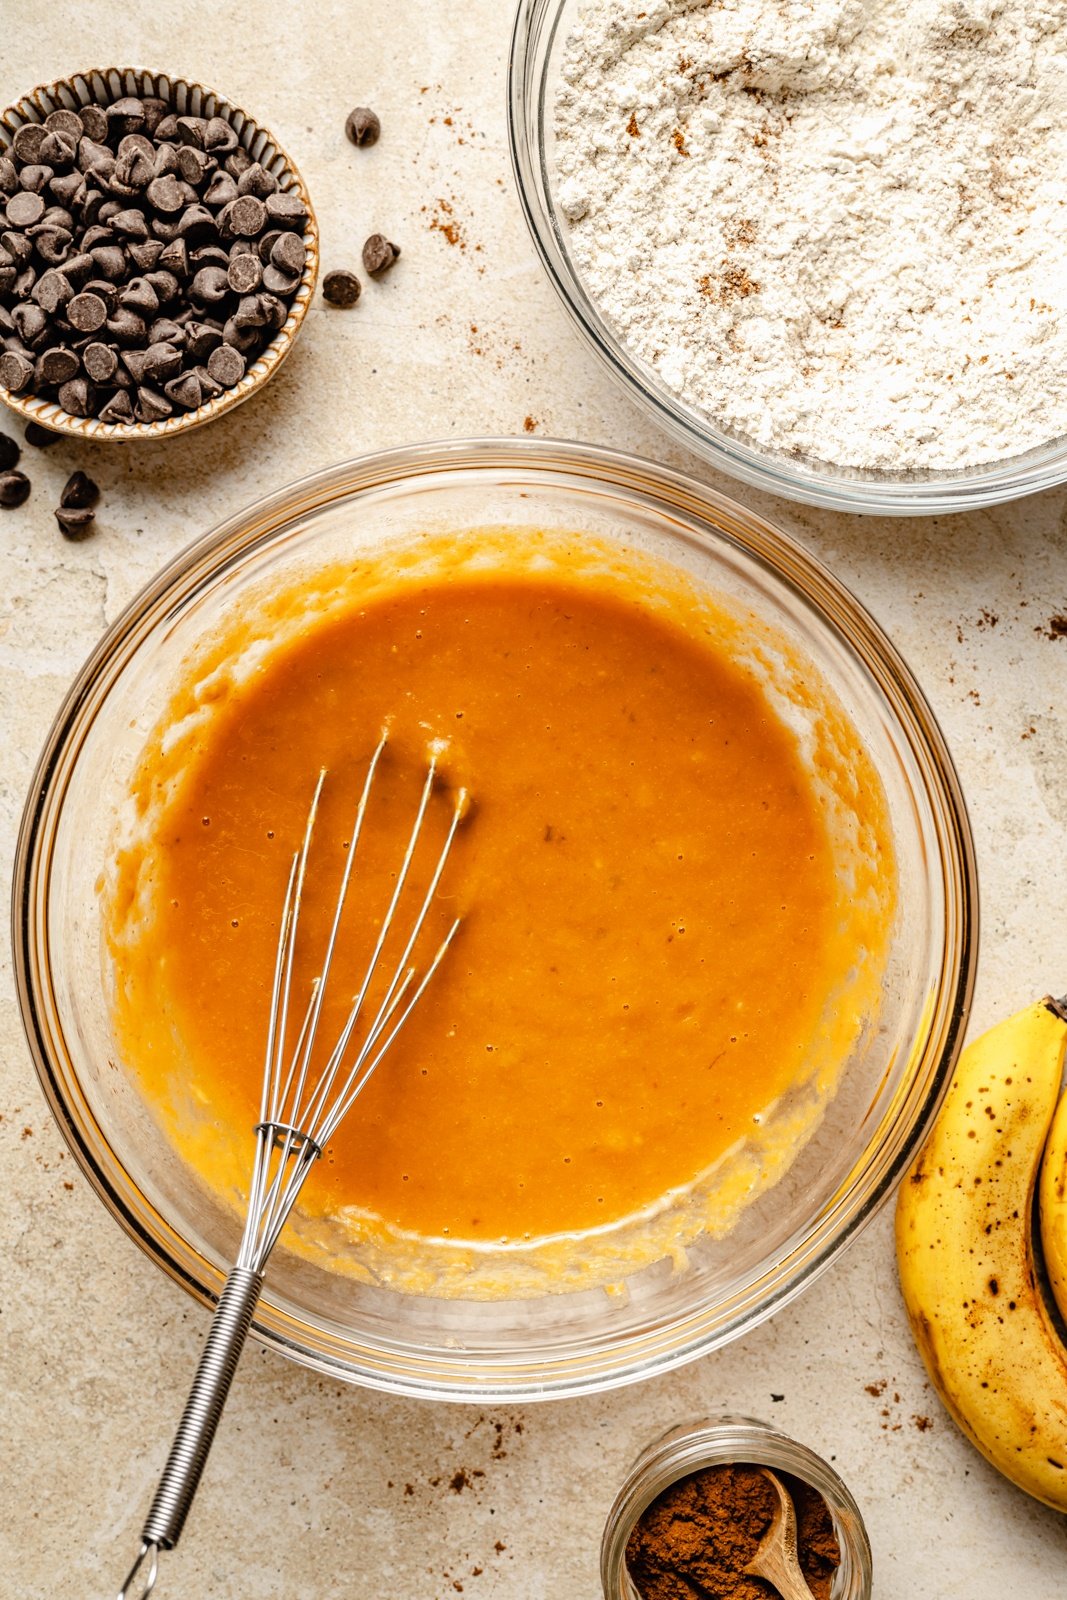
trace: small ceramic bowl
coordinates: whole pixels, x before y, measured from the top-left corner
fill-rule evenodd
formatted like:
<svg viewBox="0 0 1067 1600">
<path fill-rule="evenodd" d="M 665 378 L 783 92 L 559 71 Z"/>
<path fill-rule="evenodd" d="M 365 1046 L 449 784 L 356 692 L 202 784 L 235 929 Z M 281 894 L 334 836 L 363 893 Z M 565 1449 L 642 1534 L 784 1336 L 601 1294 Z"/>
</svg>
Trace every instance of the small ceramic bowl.
<svg viewBox="0 0 1067 1600">
<path fill-rule="evenodd" d="M 88 104 L 106 106 L 126 96 L 152 96 L 165 100 L 177 115 L 221 117 L 235 129 L 241 146 L 277 179 L 281 191 L 297 194 L 309 214 L 302 238 L 306 249 L 306 265 L 283 326 L 237 384 L 199 407 L 153 423 L 118 424 L 69 414 L 50 399 L 12 394 L 0 386 L 0 399 L 25 419 L 55 432 L 92 440 L 138 442 L 181 435 L 224 414 L 262 388 L 288 355 L 312 297 L 318 273 L 318 229 L 308 191 L 297 169 L 272 135 L 244 111 L 198 83 L 135 67 L 87 69 L 33 90 L 0 115 L 0 154 L 7 150 L 21 125 L 43 121 L 59 108 L 77 111 Z"/>
<path fill-rule="evenodd" d="M 626 1567 L 626 1546 L 634 1527 L 649 1505 L 675 1482 L 705 1468 L 735 1463 L 762 1465 L 810 1484 L 822 1497 L 829 1510 L 842 1557 L 831 1586 L 831 1600 L 870 1600 L 872 1584 L 871 1548 L 860 1510 L 848 1487 L 830 1465 L 808 1447 L 760 1421 L 742 1416 L 724 1416 L 679 1424 L 648 1444 L 634 1463 L 609 1512 L 601 1547 L 601 1576 L 605 1600 L 641 1600 Z"/>
</svg>

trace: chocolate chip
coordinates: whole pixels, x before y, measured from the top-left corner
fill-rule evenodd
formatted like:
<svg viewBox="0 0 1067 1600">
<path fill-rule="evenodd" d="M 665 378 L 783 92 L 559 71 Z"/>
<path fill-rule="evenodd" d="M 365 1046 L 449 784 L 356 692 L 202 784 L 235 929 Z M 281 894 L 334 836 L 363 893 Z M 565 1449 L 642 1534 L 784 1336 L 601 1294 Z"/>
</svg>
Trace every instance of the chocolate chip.
<svg viewBox="0 0 1067 1600">
<path fill-rule="evenodd" d="M 157 270 L 147 274 L 145 281 L 154 290 L 161 305 L 168 303 L 178 297 L 180 293 L 180 286 L 177 276 L 169 271 Z"/>
<path fill-rule="evenodd" d="M 225 299 L 229 289 L 227 272 L 217 265 L 209 265 L 199 270 L 192 280 L 190 287 L 190 297 L 197 303 L 206 305 L 219 303 Z"/>
<path fill-rule="evenodd" d="M 263 278 L 263 267 L 257 256 L 250 253 L 234 256 L 230 261 L 227 272 L 227 280 L 230 288 L 236 293 L 242 295 L 250 293 L 259 288 Z"/>
<path fill-rule="evenodd" d="M 34 375 L 34 364 L 27 352 L 22 349 L 9 348 L 0 353 L 0 387 L 12 394 L 24 393 L 32 383 Z"/>
<path fill-rule="evenodd" d="M 106 326 L 109 336 L 121 345 L 134 346 L 142 343 L 147 331 L 145 318 L 130 308 L 119 306 L 108 320 Z"/>
<path fill-rule="evenodd" d="M 203 196 L 205 204 L 213 208 L 221 209 L 238 197 L 238 186 L 233 177 L 225 171 L 217 170 L 211 177 Z"/>
<path fill-rule="evenodd" d="M 95 261 L 90 254 L 80 253 L 67 258 L 62 267 L 62 276 L 73 288 L 82 287 L 88 281 L 90 277 L 95 276 L 97 270 Z"/>
<path fill-rule="evenodd" d="M 91 333 L 97 331 L 107 319 L 107 306 L 101 297 L 91 292 L 85 292 L 74 296 L 68 304 L 66 310 L 67 320 L 74 329 L 81 333 Z"/>
<path fill-rule="evenodd" d="M 188 371 L 172 379 L 165 386 L 165 394 L 171 401 L 187 410 L 195 410 L 202 402 L 201 384 L 194 371 Z"/>
<path fill-rule="evenodd" d="M 94 278 L 90 278 L 82 287 L 81 292 L 94 294 L 103 301 L 108 316 L 112 316 L 118 306 L 118 286 L 109 280 Z"/>
<path fill-rule="evenodd" d="M 290 192 L 281 192 L 268 196 L 265 205 L 268 218 L 278 226 L 283 228 L 302 229 L 308 218 L 307 209 L 297 194 Z"/>
<path fill-rule="evenodd" d="M 246 356 L 258 351 L 263 342 L 263 336 L 260 328 L 255 326 L 239 327 L 232 316 L 224 325 L 222 331 L 222 341 L 229 344 Z"/>
<path fill-rule="evenodd" d="M 380 135 L 381 127 L 379 118 L 374 111 L 366 107 L 357 107 L 349 114 L 345 124 L 345 131 L 349 140 L 356 146 L 369 146 L 376 143 Z"/>
<path fill-rule="evenodd" d="M 29 123 L 20 127 L 13 136 L 12 149 L 19 162 L 23 164 L 32 164 L 38 162 L 40 157 L 40 150 L 44 140 L 47 136 L 48 130 L 43 124 Z"/>
<path fill-rule="evenodd" d="M 336 270 L 325 275 L 322 288 L 323 297 L 329 304 L 339 307 L 350 307 L 356 304 L 361 295 L 361 283 L 354 273 L 344 270 Z"/>
<path fill-rule="evenodd" d="M 80 509 L 88 508 L 96 505 L 100 497 L 100 488 L 84 471 L 76 470 L 68 479 L 60 495 L 60 507 Z"/>
<path fill-rule="evenodd" d="M 158 342 L 149 346 L 144 353 L 143 375 L 152 383 L 162 386 L 179 374 L 182 362 L 182 351 L 166 342 Z"/>
<path fill-rule="evenodd" d="M 192 369 L 199 380 L 201 389 L 202 401 L 205 402 L 216 397 L 224 392 L 224 387 L 213 378 L 205 367 L 199 366 Z"/>
<path fill-rule="evenodd" d="M 33 251 L 33 242 L 20 232 L 9 230 L 2 230 L 0 234 L 0 243 L 10 258 L 14 260 L 17 265 L 24 265 L 31 258 Z"/>
<path fill-rule="evenodd" d="M 233 387 L 245 375 L 246 365 L 244 356 L 235 347 L 224 343 L 212 352 L 207 363 L 207 370 L 211 377 L 224 388 Z"/>
<path fill-rule="evenodd" d="M 0 507 L 8 509 L 17 507 L 25 502 L 29 495 L 31 486 L 30 481 L 22 472 L 15 470 L 0 472 Z"/>
<path fill-rule="evenodd" d="M 167 142 L 177 140 L 177 118 L 175 114 L 168 112 L 161 119 L 154 130 L 154 135 L 157 141 Z"/>
<path fill-rule="evenodd" d="M 124 276 L 126 268 L 126 258 L 122 248 L 114 244 L 102 244 L 91 248 L 90 253 L 96 271 L 108 280 L 117 281 Z"/>
<path fill-rule="evenodd" d="M 160 317 L 149 327 L 148 336 L 150 344 L 166 343 L 171 344 L 180 349 L 184 348 L 186 343 L 186 330 L 184 326 L 166 317 Z"/>
<path fill-rule="evenodd" d="M 216 169 L 217 163 L 214 158 L 203 150 L 191 145 L 180 145 L 176 152 L 176 164 L 181 177 L 186 183 L 195 189 L 200 187 L 211 173 Z"/>
<path fill-rule="evenodd" d="M 46 449 L 60 442 L 62 435 L 34 421 L 29 421 L 25 429 L 25 438 L 27 443 L 35 448 Z"/>
<path fill-rule="evenodd" d="M 263 287 L 273 295 L 291 296 L 300 282 L 299 274 L 288 274 L 270 263 L 263 272 Z"/>
<path fill-rule="evenodd" d="M 176 124 L 176 136 L 179 143 L 191 145 L 197 148 L 204 148 L 205 119 L 191 116 L 178 116 Z"/>
<path fill-rule="evenodd" d="M 241 237 L 252 238 L 261 233 L 266 223 L 267 214 L 264 201 L 253 194 L 244 194 L 224 208 L 220 216 L 220 229 Z"/>
<path fill-rule="evenodd" d="M 203 362 L 222 341 L 222 327 L 210 323 L 192 320 L 186 324 L 187 349 L 195 360 Z"/>
<path fill-rule="evenodd" d="M 95 390 L 89 380 L 83 376 L 72 378 L 60 387 L 57 394 L 57 402 L 62 408 L 73 416 L 86 417 L 93 415 L 96 408 Z"/>
<path fill-rule="evenodd" d="M 9 195 L 18 188 L 17 172 L 14 163 L 6 154 L 0 153 L 0 194 Z"/>
<path fill-rule="evenodd" d="M 138 388 L 135 408 L 135 414 L 139 421 L 149 424 L 164 420 L 173 414 L 173 406 L 164 395 L 146 385 Z"/>
<path fill-rule="evenodd" d="M 178 238 L 164 246 L 157 263 L 159 269 L 171 272 L 178 280 L 183 281 L 187 278 L 189 272 L 188 255 L 188 248 L 183 238 Z"/>
<path fill-rule="evenodd" d="M 103 108 L 91 104 L 80 108 L 77 115 L 85 135 L 94 141 L 101 142 L 108 136 L 109 129 L 107 115 Z"/>
<path fill-rule="evenodd" d="M 258 162 L 254 162 L 241 174 L 237 181 L 237 189 L 240 196 L 250 195 L 264 200 L 278 190 L 277 178 Z"/>
<path fill-rule="evenodd" d="M 167 102 L 161 98 L 152 96 L 144 96 L 142 100 L 142 106 L 145 122 L 145 133 L 150 136 L 154 134 L 163 118 L 167 115 L 168 109 Z"/>
<path fill-rule="evenodd" d="M 71 299 L 74 292 L 69 278 L 59 270 L 52 269 L 45 272 L 35 284 L 32 292 L 34 301 L 49 315 L 55 314 Z"/>
<path fill-rule="evenodd" d="M 133 420 L 133 408 L 129 395 L 119 388 L 108 400 L 99 413 L 99 419 L 104 422 L 115 424 L 127 424 Z"/>
<path fill-rule="evenodd" d="M 238 143 L 238 137 L 235 129 L 223 118 L 217 116 L 209 119 L 203 130 L 203 147 L 219 156 L 226 155 L 236 150 Z"/>
<path fill-rule="evenodd" d="M 252 158 L 248 152 L 240 146 L 225 158 L 225 170 L 236 179 L 253 164 Z"/>
<path fill-rule="evenodd" d="M 146 121 L 144 106 L 139 97 L 131 96 L 117 100 L 106 108 L 109 132 L 113 136 L 121 138 L 129 134 L 139 132 L 144 128 Z"/>
<path fill-rule="evenodd" d="M 5 214 L 8 222 L 12 228 L 26 228 L 38 222 L 44 214 L 46 204 L 39 194 L 24 190 L 20 190 L 7 201 Z"/>
<path fill-rule="evenodd" d="M 124 310 L 136 312 L 140 316 L 146 318 L 154 317 L 159 308 L 159 297 L 152 285 L 145 278 L 133 278 L 123 287 L 119 295 L 119 304 Z"/>
<path fill-rule="evenodd" d="M 291 232 L 285 232 L 279 236 L 271 251 L 270 263 L 284 273 L 298 277 L 302 274 L 306 261 L 306 249 L 300 236 Z M 363 257 L 366 264 L 366 249 Z"/>
<path fill-rule="evenodd" d="M 82 362 L 88 376 L 96 385 L 105 386 L 112 381 L 117 367 L 117 352 L 113 346 L 97 341 L 87 345 L 82 355 Z"/>
<path fill-rule="evenodd" d="M 21 453 L 18 443 L 8 435 L 0 432 L 0 472 L 8 472 L 16 466 Z"/>
<path fill-rule="evenodd" d="M 48 131 L 41 143 L 39 161 L 55 170 L 61 170 L 73 165 L 76 159 L 81 132 L 75 135 L 69 131 L 54 129 Z"/>
<path fill-rule="evenodd" d="M 42 227 L 39 231 L 35 230 L 34 244 L 39 258 L 49 266 L 61 265 L 68 257 L 73 244 L 72 234 L 64 228 Z"/>
<path fill-rule="evenodd" d="M 41 194 L 50 183 L 54 175 L 54 169 L 48 165 L 28 165 L 23 167 L 19 175 L 19 182 L 22 190 Z"/>
<path fill-rule="evenodd" d="M 64 108 L 59 108 L 49 114 L 45 120 L 44 126 L 48 131 L 65 133 L 76 140 L 86 131 L 81 116 L 74 111 Z"/>
<path fill-rule="evenodd" d="M 75 378 L 80 370 L 80 361 L 74 350 L 61 346 L 54 346 L 43 351 L 37 359 L 34 377 L 38 388 L 62 385 Z"/>
<path fill-rule="evenodd" d="M 95 530 L 95 515 L 92 509 L 60 506 L 54 513 L 59 528 L 64 537 L 74 542 L 79 542 L 90 536 Z"/>
<path fill-rule="evenodd" d="M 69 209 L 79 207 L 86 193 L 86 185 L 83 176 L 76 171 L 52 178 L 48 190 L 55 201 Z"/>
<path fill-rule="evenodd" d="M 144 214 L 140 211 L 131 208 L 115 212 L 111 217 L 111 225 L 117 233 L 129 239 L 142 240 L 148 238 L 148 227 Z"/>
<path fill-rule="evenodd" d="M 157 239 L 149 239 L 130 243 L 127 248 L 127 254 L 131 262 L 143 273 L 149 272 L 157 263 L 164 247 L 161 241 Z"/>
<path fill-rule="evenodd" d="M 18 304 L 12 313 L 13 323 L 24 344 L 34 350 L 47 337 L 50 326 L 48 315 L 38 305 L 32 302 Z"/>
<path fill-rule="evenodd" d="M 208 210 L 202 204 L 191 204 L 184 210 L 179 222 L 179 231 L 189 244 L 212 238 L 217 234 L 218 225 Z"/>
</svg>

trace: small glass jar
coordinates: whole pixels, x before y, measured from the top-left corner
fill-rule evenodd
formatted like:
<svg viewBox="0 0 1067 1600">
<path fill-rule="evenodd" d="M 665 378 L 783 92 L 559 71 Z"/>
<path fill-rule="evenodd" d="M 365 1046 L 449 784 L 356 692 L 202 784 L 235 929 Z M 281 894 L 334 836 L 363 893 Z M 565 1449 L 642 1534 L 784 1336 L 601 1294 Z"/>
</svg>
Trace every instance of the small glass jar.
<svg viewBox="0 0 1067 1600">
<path fill-rule="evenodd" d="M 841 1560 L 833 1580 L 830 1600 L 870 1600 L 872 1589 L 872 1554 L 864 1523 L 854 1497 L 837 1473 L 815 1452 L 759 1420 L 741 1416 L 696 1419 L 675 1426 L 648 1444 L 634 1463 L 609 1512 L 601 1545 L 601 1577 L 605 1600 L 641 1600 L 626 1568 L 626 1545 L 636 1523 L 648 1506 L 673 1483 L 708 1466 L 749 1462 L 785 1472 L 810 1484 L 827 1502 L 840 1548 Z"/>
</svg>

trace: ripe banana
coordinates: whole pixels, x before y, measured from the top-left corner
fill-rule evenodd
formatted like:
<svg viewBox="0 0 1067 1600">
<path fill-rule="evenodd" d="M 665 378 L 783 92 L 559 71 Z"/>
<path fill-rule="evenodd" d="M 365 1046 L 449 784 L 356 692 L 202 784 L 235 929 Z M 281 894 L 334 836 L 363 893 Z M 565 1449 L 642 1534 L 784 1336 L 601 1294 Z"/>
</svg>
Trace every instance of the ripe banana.
<svg viewBox="0 0 1067 1600">
<path fill-rule="evenodd" d="M 996 1468 L 1035 1498 L 1067 1512 L 1067 1347 L 1060 1341 L 1036 1276 L 1031 1234 L 1033 1198 L 1046 1135 L 1058 1100 L 1067 1032 L 1067 1013 L 1048 1000 L 1029 1006 L 984 1034 L 964 1050 L 932 1133 L 902 1185 L 897 1206 L 897 1251 L 901 1285 L 914 1336 L 934 1386 L 959 1427 Z"/>
<path fill-rule="evenodd" d="M 1042 1243 L 1046 1269 L 1054 1297 L 1063 1321 L 1067 1325 L 1067 1091 L 1061 1097 L 1051 1125 L 1042 1162 L 1039 1186 L 1039 1208 Z M 1067 1013 L 1067 1001 L 1058 1003 Z"/>
</svg>

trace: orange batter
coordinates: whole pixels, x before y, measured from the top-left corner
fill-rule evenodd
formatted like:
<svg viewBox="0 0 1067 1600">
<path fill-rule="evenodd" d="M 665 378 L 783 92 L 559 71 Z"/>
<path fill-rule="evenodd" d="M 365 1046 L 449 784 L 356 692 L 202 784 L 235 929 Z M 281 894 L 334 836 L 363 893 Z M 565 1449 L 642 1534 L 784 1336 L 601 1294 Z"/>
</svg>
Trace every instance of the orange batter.
<svg viewBox="0 0 1067 1600">
<path fill-rule="evenodd" d="M 811 1067 L 811 1042 L 855 952 L 823 799 L 754 671 L 697 621 L 698 609 L 653 604 L 639 583 L 601 582 L 591 568 L 511 569 L 500 567 L 350 585 L 350 598 L 276 647 L 249 677 L 224 678 L 145 844 L 124 851 L 113 906 L 120 1037 L 154 1100 L 173 1107 L 193 1103 L 251 1148 L 278 921 L 290 862 L 320 766 L 327 775 L 304 914 L 301 984 L 316 970 L 366 762 L 385 722 L 391 730 L 326 1007 L 324 1038 L 336 1032 L 366 957 L 368 921 L 386 905 L 432 740 L 447 741 L 446 780 L 469 785 L 474 803 L 447 868 L 438 927 L 463 913 L 459 936 L 417 1011 L 308 1183 L 307 1207 L 323 1215 L 348 1206 L 392 1229 L 454 1241 L 519 1241 L 615 1224 L 700 1177 Z M 161 794 L 166 762 L 149 750 L 139 798 L 146 817 Z M 431 832 L 439 841 L 451 799 L 441 793 Z M 152 908 L 131 936 L 134 903 Z"/>
</svg>

